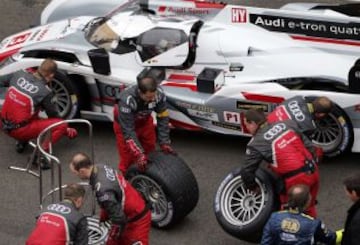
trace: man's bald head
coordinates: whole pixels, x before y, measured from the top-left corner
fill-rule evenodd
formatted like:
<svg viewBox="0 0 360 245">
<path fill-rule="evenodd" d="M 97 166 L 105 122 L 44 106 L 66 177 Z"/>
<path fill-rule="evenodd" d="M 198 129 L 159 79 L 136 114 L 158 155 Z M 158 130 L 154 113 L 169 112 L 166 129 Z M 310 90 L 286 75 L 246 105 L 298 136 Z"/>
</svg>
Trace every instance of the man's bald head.
<svg viewBox="0 0 360 245">
<path fill-rule="evenodd" d="M 138 82 L 138 87 L 141 93 L 146 94 L 148 92 L 155 92 L 157 89 L 157 83 L 155 79 L 151 77 L 142 77 Z"/>
<path fill-rule="evenodd" d="M 91 160 L 89 156 L 84 153 L 76 153 L 72 158 L 72 159 L 70 163 L 76 171 L 78 171 L 82 168 L 89 168 L 93 166 L 93 162 Z"/>
</svg>

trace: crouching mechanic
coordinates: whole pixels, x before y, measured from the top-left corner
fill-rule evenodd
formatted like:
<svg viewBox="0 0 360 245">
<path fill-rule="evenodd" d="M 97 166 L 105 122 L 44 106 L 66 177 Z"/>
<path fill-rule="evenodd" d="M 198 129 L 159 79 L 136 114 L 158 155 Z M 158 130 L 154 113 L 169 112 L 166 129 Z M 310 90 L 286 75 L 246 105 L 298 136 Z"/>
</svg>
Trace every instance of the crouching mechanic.
<svg viewBox="0 0 360 245">
<path fill-rule="evenodd" d="M 28 141 L 37 137 L 44 129 L 53 124 L 62 121 L 59 117 L 56 106 L 52 101 L 54 95 L 48 85 L 52 81 L 57 69 L 57 64 L 51 59 L 45 59 L 35 73 L 31 74 L 22 70 L 15 73 L 8 77 L 10 79 L 9 86 L 1 112 L 2 130 L 14 139 L 18 140 L 17 147 L 17 152 L 22 152 Z M 77 132 L 74 128 L 70 128 L 67 124 L 61 124 L 52 130 L 51 142 L 55 143 L 64 135 L 73 138 L 77 136 Z M 44 109 L 49 118 L 42 119 L 38 116 L 40 109 Z M 49 141 L 45 141 L 43 147 L 44 151 L 48 151 L 49 145 Z M 43 165 L 43 168 L 47 169 L 49 165 Z"/>
<path fill-rule="evenodd" d="M 267 122 L 272 123 L 288 120 L 292 120 L 297 123 L 300 130 L 304 134 L 309 137 L 315 132 L 316 128 L 315 120 L 318 120 L 324 117 L 333 110 L 333 102 L 328 98 L 324 96 L 319 97 L 312 99 L 306 97 L 300 96 L 295 96 L 284 101 L 271 112 L 267 117 Z M 323 152 L 320 147 L 314 147 L 314 153 L 319 160 L 322 158 Z"/>
<path fill-rule="evenodd" d="M 64 191 L 64 200 L 61 202 L 48 205 L 47 207 L 43 209 L 37 221 L 36 228 L 34 229 L 26 242 L 26 245 L 47 245 L 51 244 L 64 245 L 68 244 L 79 245 L 88 245 L 88 230 L 87 219 L 82 213 L 78 211 L 83 205 L 85 190 L 83 186 L 76 184 L 69 184 Z"/>
<path fill-rule="evenodd" d="M 282 205 L 287 204 L 287 192 L 294 184 L 304 184 L 309 186 L 311 194 L 311 201 L 306 213 L 316 218 L 316 199 L 319 187 L 319 178 L 318 169 L 310 150 L 312 143 L 306 136 L 299 132 L 295 122 L 290 120 L 271 124 L 267 123 L 264 112 L 257 110 L 251 109 L 245 112 L 245 125 L 248 130 L 253 136 L 246 149 L 245 161 L 245 165 L 241 170 L 241 175 L 243 179 L 245 187 L 256 192 L 258 190 L 258 186 L 255 180 L 255 173 L 263 159 L 268 163 L 271 170 L 279 176 L 284 186 L 280 192 L 280 201 Z"/>
<path fill-rule="evenodd" d="M 305 214 L 303 212 L 311 202 L 309 187 L 305 185 L 294 185 L 289 189 L 287 210 L 277 212 L 273 213 L 264 228 L 261 243 L 261 245 L 284 245 L 307 244 L 318 244 L 318 243 L 330 245 L 340 244 L 337 233 L 327 229 L 321 221 Z"/>
<path fill-rule="evenodd" d="M 161 150 L 166 153 L 176 154 L 170 145 L 169 128 L 169 117 L 167 108 L 165 95 L 161 88 L 158 87 L 156 80 L 151 77 L 144 77 L 139 79 L 137 84 L 121 92 L 118 97 L 118 102 L 114 107 L 114 122 L 113 126 L 116 137 L 117 146 L 120 157 L 119 169 L 125 174 L 131 163 L 137 163 L 139 170 L 145 171 L 147 163 L 147 154 L 156 149 L 156 133 L 153 119 L 151 115 L 154 110 L 157 114 L 157 137 Z"/>
<path fill-rule="evenodd" d="M 76 153 L 73 157 L 70 163 L 70 168 L 73 173 L 84 180 L 88 180 L 96 195 L 97 201 L 101 209 L 100 216 L 100 221 L 102 222 L 108 219 L 111 221 L 111 228 L 109 232 L 109 236 L 106 245 L 125 245 L 140 244 L 145 245 L 149 244 L 149 235 L 151 223 L 151 214 L 140 193 L 126 181 L 122 173 L 117 171 L 108 165 L 93 164 L 89 157 L 83 153 Z"/>
</svg>

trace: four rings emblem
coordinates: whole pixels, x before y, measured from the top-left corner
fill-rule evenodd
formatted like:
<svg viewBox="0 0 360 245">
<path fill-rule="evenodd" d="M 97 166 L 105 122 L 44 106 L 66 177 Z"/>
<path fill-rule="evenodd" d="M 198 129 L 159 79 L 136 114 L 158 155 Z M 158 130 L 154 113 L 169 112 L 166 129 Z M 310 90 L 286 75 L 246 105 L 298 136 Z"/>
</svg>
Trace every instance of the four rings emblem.
<svg viewBox="0 0 360 245">
<path fill-rule="evenodd" d="M 60 204 L 52 204 L 48 206 L 47 207 L 48 210 L 57 212 L 63 214 L 67 214 L 71 213 L 71 209 L 68 207 L 64 205 Z"/>
<path fill-rule="evenodd" d="M 270 140 L 274 138 L 275 136 L 279 134 L 286 129 L 286 125 L 284 123 L 280 123 L 275 125 L 267 131 L 265 132 L 264 137 L 265 140 Z"/>
<path fill-rule="evenodd" d="M 17 80 L 17 84 L 21 89 L 33 94 L 37 93 L 39 91 L 39 87 L 35 85 L 34 85 L 25 79 L 25 78 L 22 77 Z"/>
<path fill-rule="evenodd" d="M 288 105 L 289 108 L 291 112 L 291 114 L 295 117 L 296 121 L 301 122 L 305 120 L 305 116 L 301 110 L 299 105 L 297 101 L 291 101 Z"/>
</svg>

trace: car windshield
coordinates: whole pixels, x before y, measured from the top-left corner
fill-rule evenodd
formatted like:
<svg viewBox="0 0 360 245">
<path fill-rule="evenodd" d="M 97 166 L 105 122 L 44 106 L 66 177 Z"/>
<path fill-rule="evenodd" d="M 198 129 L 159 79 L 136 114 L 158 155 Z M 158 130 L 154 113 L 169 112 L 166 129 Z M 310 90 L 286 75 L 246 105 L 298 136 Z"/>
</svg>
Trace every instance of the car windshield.
<svg viewBox="0 0 360 245">
<path fill-rule="evenodd" d="M 104 48 L 109 51 L 113 49 L 117 46 L 120 39 L 120 36 L 114 32 L 107 22 L 108 18 L 106 17 L 102 17 L 91 20 L 85 28 L 85 34 L 86 38 L 90 43 L 99 48 Z"/>
</svg>

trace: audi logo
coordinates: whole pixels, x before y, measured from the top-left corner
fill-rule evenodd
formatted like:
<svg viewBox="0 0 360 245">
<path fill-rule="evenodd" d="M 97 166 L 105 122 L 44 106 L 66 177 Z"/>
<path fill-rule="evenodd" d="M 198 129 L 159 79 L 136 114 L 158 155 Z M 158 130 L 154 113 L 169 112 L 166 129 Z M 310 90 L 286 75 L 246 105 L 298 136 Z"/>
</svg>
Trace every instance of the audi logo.
<svg viewBox="0 0 360 245">
<path fill-rule="evenodd" d="M 113 169 L 108 167 L 105 165 L 104 167 L 106 176 L 109 180 L 114 181 L 115 181 L 115 174 Z"/>
<path fill-rule="evenodd" d="M 50 204 L 47 208 L 48 210 L 57 212 L 63 214 L 67 214 L 71 213 L 71 209 L 68 207 L 64 205 L 60 204 Z"/>
<path fill-rule="evenodd" d="M 264 137 L 265 140 L 270 140 L 272 139 L 277 135 L 286 129 L 286 125 L 284 123 L 280 123 L 275 125 L 267 131 L 265 132 Z"/>
<path fill-rule="evenodd" d="M 288 105 L 289 108 L 292 115 L 295 117 L 296 121 L 297 121 L 301 122 L 305 120 L 305 116 L 301 110 L 299 105 L 297 101 L 291 101 Z"/>
<path fill-rule="evenodd" d="M 34 85 L 25 79 L 25 78 L 22 77 L 18 79 L 17 82 L 18 87 L 21 88 L 21 89 L 33 94 L 37 93 L 39 90 L 38 86 Z"/>
</svg>

